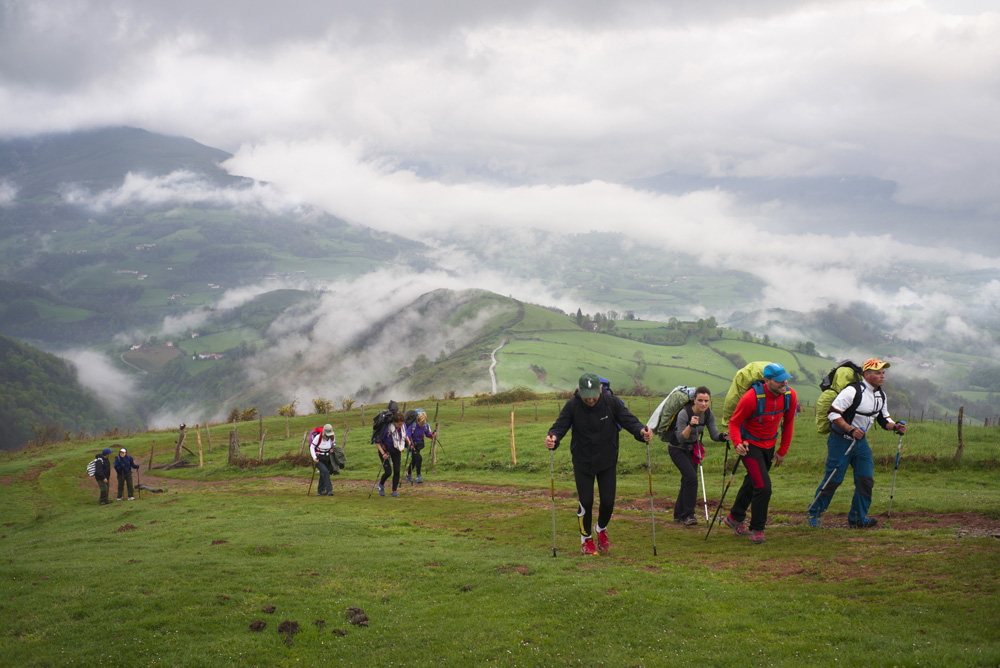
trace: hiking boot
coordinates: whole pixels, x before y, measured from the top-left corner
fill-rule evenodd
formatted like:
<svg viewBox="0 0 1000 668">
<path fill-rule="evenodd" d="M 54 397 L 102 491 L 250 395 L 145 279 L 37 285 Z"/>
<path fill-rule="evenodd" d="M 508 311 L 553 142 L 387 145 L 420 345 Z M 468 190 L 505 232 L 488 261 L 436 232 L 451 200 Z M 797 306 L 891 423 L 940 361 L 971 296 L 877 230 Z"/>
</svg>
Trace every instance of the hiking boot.
<svg viewBox="0 0 1000 668">
<path fill-rule="evenodd" d="M 384 497 L 385 493 L 384 486 L 380 484 L 378 486 L 378 495 Z"/>
<path fill-rule="evenodd" d="M 593 538 L 587 537 L 583 542 L 581 546 L 582 554 L 588 556 L 597 555 L 598 553 L 597 547 L 595 545 Z"/>
<path fill-rule="evenodd" d="M 412 474 L 407 474 L 406 477 L 406 481 L 411 484 L 413 483 L 413 479 L 411 475 Z"/>
<path fill-rule="evenodd" d="M 681 522 L 686 526 L 694 526 L 698 524 L 698 520 L 694 517 L 690 517 L 686 518 Z"/>
<path fill-rule="evenodd" d="M 751 543 L 756 544 L 760 544 L 765 542 L 764 531 L 755 531 L 751 530 L 749 533 L 749 538 Z"/>
<path fill-rule="evenodd" d="M 423 481 L 422 476 L 418 474 L 415 479 L 416 482 L 419 483 L 423 483 Z"/>
<path fill-rule="evenodd" d="M 807 520 L 810 527 L 822 528 L 822 523 L 821 518 L 819 514 L 807 514 Z"/>
<path fill-rule="evenodd" d="M 734 531 L 737 536 L 745 536 L 749 533 L 742 522 L 736 522 L 732 517 L 730 513 L 723 519 L 723 523 Z"/>
<path fill-rule="evenodd" d="M 871 517 L 866 517 L 862 519 L 857 521 L 849 521 L 849 528 L 870 528 L 874 527 L 877 523 L 877 518 Z"/>
<path fill-rule="evenodd" d="M 129 497 L 128 498 L 129 501 L 134 501 L 135 499 L 135 497 L 131 496 Z"/>
<path fill-rule="evenodd" d="M 602 531 L 596 531 L 597 539 L 597 546 L 600 552 L 606 552 L 610 550 L 610 542 L 607 534 L 607 530 Z"/>
<path fill-rule="evenodd" d="M 391 493 L 391 497 L 399 498 L 399 495 L 397 491 L 392 491 Z"/>
</svg>

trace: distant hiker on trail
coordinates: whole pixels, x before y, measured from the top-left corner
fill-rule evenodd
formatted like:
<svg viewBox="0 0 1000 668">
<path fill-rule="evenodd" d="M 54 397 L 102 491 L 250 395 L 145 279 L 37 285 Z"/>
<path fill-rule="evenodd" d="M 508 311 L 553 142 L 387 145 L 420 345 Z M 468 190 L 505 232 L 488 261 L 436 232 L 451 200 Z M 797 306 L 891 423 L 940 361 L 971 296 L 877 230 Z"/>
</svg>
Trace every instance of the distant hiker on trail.
<svg viewBox="0 0 1000 668">
<path fill-rule="evenodd" d="M 885 379 L 885 370 L 890 364 L 874 357 L 862 365 L 862 381 L 850 384 L 839 392 L 833 401 L 827 417 L 831 423 L 831 430 L 827 440 L 828 453 L 824 475 L 815 493 L 816 499 L 809 507 L 807 516 L 810 526 L 821 527 L 821 515 L 828 507 L 836 490 L 846 475 L 846 464 L 849 463 L 854 472 L 855 489 L 848 517 L 849 528 L 870 528 L 877 524 L 877 518 L 867 516 L 874 484 L 874 467 L 872 453 L 866 437 L 867 432 L 876 420 L 883 429 L 902 435 L 906 430 L 906 424 L 893 422 L 889 416 L 885 394 L 881 388 Z M 842 461 L 847 455 L 847 462 Z"/>
<path fill-rule="evenodd" d="M 416 476 L 415 480 L 418 484 L 423 482 L 421 474 L 422 462 L 422 456 L 421 451 L 425 446 L 424 442 L 425 438 L 433 439 L 436 433 L 431 431 L 427 423 L 426 413 L 422 410 L 418 410 L 416 420 L 407 429 L 407 435 L 410 439 L 411 445 L 412 458 L 407 471 L 406 478 L 407 482 L 413 482 L 412 471 L 416 469 Z"/>
<path fill-rule="evenodd" d="M 385 496 L 384 483 L 392 474 L 392 497 L 398 497 L 398 486 L 400 477 L 401 459 L 401 453 L 410 443 L 406 433 L 404 413 L 398 412 L 393 416 L 393 422 L 385 428 L 377 445 L 384 472 L 378 484 L 378 492 L 380 496 Z"/>
<path fill-rule="evenodd" d="M 780 466 L 789 448 L 793 433 L 797 400 L 796 392 L 787 385 L 792 376 L 780 364 L 772 363 L 765 366 L 763 372 L 763 390 L 760 397 L 753 386 L 742 395 L 728 424 L 730 438 L 747 471 L 730 513 L 723 521 L 738 536 L 748 536 L 751 542 L 757 544 L 765 542 L 764 532 L 772 489 L 769 471 L 772 465 Z M 749 506 L 752 514 L 748 532 L 743 523 Z M 775 450 L 779 427 L 781 428 L 781 441 L 776 455 Z"/>
<path fill-rule="evenodd" d="M 336 444 L 334 428 L 329 423 L 324 425 L 322 432 L 313 431 L 310 440 L 310 454 L 319 472 L 319 482 L 317 488 L 317 494 L 321 496 L 333 495 L 331 479 L 331 473 L 339 474 L 339 468 L 333 458 L 333 450 Z"/>
<path fill-rule="evenodd" d="M 109 479 L 111 468 L 111 464 L 108 460 L 108 456 L 112 454 L 112 450 L 108 448 L 104 448 L 101 453 L 95 459 L 96 464 L 94 477 L 98 485 L 100 493 L 99 505 L 106 505 L 111 503 L 109 499 Z"/>
<path fill-rule="evenodd" d="M 135 463 L 133 459 L 127 452 L 126 448 L 121 448 L 118 455 L 115 459 L 113 464 L 115 469 L 118 483 L 117 492 L 117 501 L 122 501 L 122 498 L 125 485 L 127 482 L 128 500 L 135 500 L 132 473 L 133 469 L 140 469 L 139 465 Z"/>
<path fill-rule="evenodd" d="M 580 379 L 573 398 L 567 401 L 545 439 L 545 447 L 551 450 L 557 449 L 562 438 L 572 429 L 570 448 L 579 501 L 578 513 L 582 553 L 592 555 L 610 550 L 610 545 L 607 530 L 614 508 L 616 489 L 616 471 L 619 447 L 619 425 L 641 442 L 649 442 L 654 433 L 636 418 L 616 396 L 602 390 L 600 379 L 596 374 L 585 373 Z M 597 547 L 591 534 L 595 479 L 598 487 L 599 504 L 597 527 Z"/>
<path fill-rule="evenodd" d="M 695 517 L 698 484 L 697 467 L 704 455 L 704 450 L 700 445 L 706 426 L 713 441 L 724 442 L 728 440 L 728 433 L 718 431 L 714 414 L 710 408 L 711 394 L 706 386 L 696 388 L 693 401 L 685 406 L 678 412 L 674 428 L 667 433 L 669 456 L 681 474 L 681 483 L 674 509 L 674 521 L 689 526 L 697 525 L 698 521 Z"/>
</svg>

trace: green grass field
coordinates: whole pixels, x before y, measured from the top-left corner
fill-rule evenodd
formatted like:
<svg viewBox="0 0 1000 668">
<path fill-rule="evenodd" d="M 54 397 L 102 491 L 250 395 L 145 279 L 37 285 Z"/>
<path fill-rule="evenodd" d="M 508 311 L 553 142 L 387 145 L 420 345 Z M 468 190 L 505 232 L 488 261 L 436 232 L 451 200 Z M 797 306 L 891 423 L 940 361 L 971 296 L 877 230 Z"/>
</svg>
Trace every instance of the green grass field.
<svg viewBox="0 0 1000 668">
<path fill-rule="evenodd" d="M 822 531 L 807 528 L 802 515 L 819 481 L 825 447 L 804 410 L 786 464 L 775 471 L 767 543 L 755 546 L 717 525 L 705 541 L 705 524 L 689 529 L 670 522 L 678 477 L 659 440 L 651 443 L 652 484 L 646 471 L 646 448 L 627 435 L 622 438 L 611 553 L 597 557 L 580 556 L 571 463 L 566 446 L 550 455 L 541 444 L 563 401 L 551 396 L 514 406 L 473 406 L 471 400 L 409 402 L 408 408 L 422 407 L 441 426 L 436 465 L 427 449 L 423 485 L 403 485 L 399 499 L 369 495 L 378 467 L 367 437 L 376 406 L 343 414 L 265 419 L 264 459 L 298 453 L 304 431 L 330 420 L 347 452 L 348 468 L 334 479 L 334 497 L 317 497 L 309 468 L 283 462 L 242 470 L 225 465 L 228 424 L 188 430 L 184 455 L 196 466 L 167 472 L 146 470 L 172 461 L 176 433 L 150 432 L 4 454 L 0 459 L 0 547 L 5 577 L 0 579 L 0 666 L 370 666 L 374 665 L 625 666 L 995 666 L 1000 664 L 1000 584 L 999 428 L 966 427 L 964 459 L 954 464 L 955 425 L 914 422 L 903 442 L 890 519 L 885 518 L 898 439 L 889 433 L 871 434 L 877 477 L 872 509 L 881 528 L 860 533 L 843 527 L 851 485 L 838 491 Z M 91 454 L 110 443 L 123 443 L 142 465 L 141 482 L 164 492 L 142 491 L 140 500 L 98 507 L 96 485 L 83 473 Z M 721 496 L 724 449 L 713 443 L 704 465 L 711 510 Z M 238 425 L 243 455 L 258 457 L 261 424 L 250 422 Z M 370 626 L 351 625 L 346 617 L 348 606 L 363 607 Z M 641 418 L 654 399 L 625 398 Z M 285 621 L 299 624 L 288 645 L 278 628 Z M 655 549 L 648 491 L 654 487 Z M 267 623 L 262 633 L 249 630 L 256 620 Z"/>
</svg>

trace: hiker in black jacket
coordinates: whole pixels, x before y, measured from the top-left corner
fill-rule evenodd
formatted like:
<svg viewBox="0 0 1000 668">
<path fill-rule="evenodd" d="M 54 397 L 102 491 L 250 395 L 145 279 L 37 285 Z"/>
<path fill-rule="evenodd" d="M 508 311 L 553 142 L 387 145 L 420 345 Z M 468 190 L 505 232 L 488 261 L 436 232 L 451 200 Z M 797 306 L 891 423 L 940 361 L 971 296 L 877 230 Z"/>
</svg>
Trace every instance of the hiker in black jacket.
<svg viewBox="0 0 1000 668">
<path fill-rule="evenodd" d="M 586 556 L 610 549 L 607 527 L 613 513 L 616 490 L 616 469 L 619 445 L 619 426 L 632 434 L 639 442 L 649 442 L 654 434 L 626 408 L 623 402 L 609 392 L 603 392 L 599 376 L 589 373 L 582 375 L 573 398 L 566 403 L 548 433 L 544 445 L 553 451 L 568 431 L 573 429 L 570 446 L 579 500 L 578 516 L 580 525 L 582 551 Z M 597 527 L 597 547 L 591 534 L 595 479 L 598 487 L 599 507 Z"/>
<path fill-rule="evenodd" d="M 101 454 L 96 457 L 97 463 L 94 477 L 99 487 L 100 493 L 99 505 L 106 505 L 111 503 L 109 499 L 109 479 L 111 468 L 111 464 L 108 458 L 112 453 L 112 449 L 104 448 Z"/>
</svg>

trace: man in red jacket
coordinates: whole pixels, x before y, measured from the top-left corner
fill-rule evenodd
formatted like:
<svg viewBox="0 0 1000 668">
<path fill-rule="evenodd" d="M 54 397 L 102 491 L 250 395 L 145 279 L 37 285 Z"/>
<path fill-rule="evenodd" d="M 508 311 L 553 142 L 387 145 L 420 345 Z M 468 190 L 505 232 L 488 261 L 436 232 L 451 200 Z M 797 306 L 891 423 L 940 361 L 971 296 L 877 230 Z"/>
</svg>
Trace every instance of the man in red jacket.
<svg viewBox="0 0 1000 668">
<path fill-rule="evenodd" d="M 772 488 L 769 473 L 771 466 L 780 466 L 789 448 L 792 437 L 797 401 L 795 391 L 787 385 L 791 377 L 781 364 L 767 364 L 763 372 L 764 379 L 753 384 L 741 398 L 728 424 L 729 432 L 736 451 L 740 455 L 747 472 L 730 514 L 722 521 L 739 536 L 749 535 L 750 541 L 756 544 L 765 542 L 764 531 Z M 749 530 L 743 525 L 748 506 L 752 509 Z M 782 431 L 781 442 L 776 455 L 775 449 L 779 426 Z"/>
</svg>

